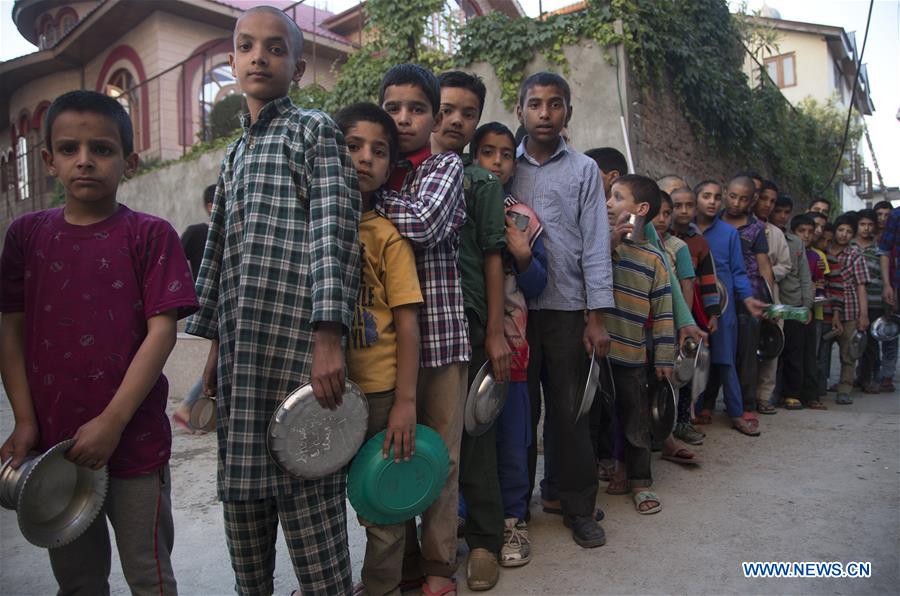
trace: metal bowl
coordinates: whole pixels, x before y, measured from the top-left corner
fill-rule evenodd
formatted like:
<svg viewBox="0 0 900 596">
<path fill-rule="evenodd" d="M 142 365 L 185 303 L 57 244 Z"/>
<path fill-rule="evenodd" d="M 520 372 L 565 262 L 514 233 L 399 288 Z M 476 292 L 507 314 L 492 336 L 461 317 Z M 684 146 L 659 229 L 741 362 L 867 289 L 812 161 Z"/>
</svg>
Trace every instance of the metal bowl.
<svg viewBox="0 0 900 596">
<path fill-rule="evenodd" d="M 42 548 L 54 548 L 66 545 L 77 539 L 94 521 L 103 508 L 108 486 L 108 473 L 106 467 L 96 471 L 73 463 L 63 457 L 67 451 L 75 442 L 73 438 L 59 443 L 40 455 L 27 458 L 16 471 L 8 460 L 0 469 L 0 506 L 17 511 L 18 523 L 23 536 L 31 543 Z"/>
<path fill-rule="evenodd" d="M 692 381 L 691 394 L 691 412 L 694 412 L 694 405 L 701 394 L 705 389 L 708 383 L 711 361 L 711 355 L 704 341 L 702 339 L 698 346 Z"/>
<path fill-rule="evenodd" d="M 871 330 L 871 335 L 873 339 L 880 342 L 893 340 L 900 336 L 900 317 L 892 314 L 887 314 L 878 318 L 872 323 Z"/>
<path fill-rule="evenodd" d="M 469 389 L 465 405 L 464 417 L 465 431 L 475 438 L 485 433 L 492 425 L 502 410 L 506 400 L 509 386 L 507 382 L 498 382 L 494 379 L 490 362 L 483 363 Z"/>
<path fill-rule="evenodd" d="M 191 408 L 190 415 L 190 424 L 193 429 L 208 432 L 210 432 L 216 429 L 216 398 L 203 395 L 195 402 Z"/>
<path fill-rule="evenodd" d="M 673 384 L 676 389 L 680 389 L 688 384 L 692 379 L 696 365 L 696 360 L 699 348 L 698 344 L 691 338 L 687 338 L 679 348 L 674 362 L 673 373 Z"/>
<path fill-rule="evenodd" d="M 287 473 L 300 479 L 316 479 L 338 471 L 350 461 L 363 443 L 368 424 L 368 405 L 364 394 L 356 384 L 347 379 L 341 405 L 334 411 L 321 406 L 315 397 L 311 384 L 304 385 L 288 395 L 278 408 L 270 421 L 267 436 L 267 445 L 271 458 Z"/>
<path fill-rule="evenodd" d="M 853 360 L 859 360 L 865 352 L 868 335 L 865 331 L 857 330 L 850 339 L 848 350 L 848 356 Z"/>
<path fill-rule="evenodd" d="M 777 358 L 781 353 L 784 347 L 785 340 L 783 331 L 779 325 L 774 321 L 770 319 L 763 319 L 760 324 L 759 340 L 757 348 L 757 357 L 761 360 L 771 360 Z"/>
</svg>

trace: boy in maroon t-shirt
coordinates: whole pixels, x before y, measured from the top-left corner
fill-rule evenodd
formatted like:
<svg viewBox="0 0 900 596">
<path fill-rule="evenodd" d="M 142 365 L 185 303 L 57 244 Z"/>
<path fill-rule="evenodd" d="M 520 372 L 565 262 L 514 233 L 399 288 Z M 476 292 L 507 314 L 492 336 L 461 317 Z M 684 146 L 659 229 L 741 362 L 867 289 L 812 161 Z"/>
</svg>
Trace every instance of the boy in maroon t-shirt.
<svg viewBox="0 0 900 596">
<path fill-rule="evenodd" d="M 56 98 L 46 114 L 46 148 L 41 153 L 49 172 L 60 180 L 66 191 L 65 207 L 25 214 L 9 226 L 0 265 L 0 373 L 15 416 L 15 428 L 0 450 L 0 458 L 17 468 L 30 450 L 44 451 L 63 440 L 75 439 L 65 456 L 75 464 L 98 470 L 108 465 L 110 479 L 105 511 L 79 538 L 67 545 L 49 550 L 51 566 L 62 593 L 109 593 L 110 546 L 106 518 L 111 521 L 129 589 L 136 593 L 177 593 L 170 557 L 174 538 L 168 462 L 171 448 L 171 430 L 165 412 L 168 384 L 161 370 L 176 341 L 176 321 L 197 309 L 190 271 L 176 231 L 164 220 L 132 211 L 115 200 L 121 176 L 131 177 L 137 167 L 130 117 L 116 100 L 96 92 L 74 91 Z"/>
</svg>

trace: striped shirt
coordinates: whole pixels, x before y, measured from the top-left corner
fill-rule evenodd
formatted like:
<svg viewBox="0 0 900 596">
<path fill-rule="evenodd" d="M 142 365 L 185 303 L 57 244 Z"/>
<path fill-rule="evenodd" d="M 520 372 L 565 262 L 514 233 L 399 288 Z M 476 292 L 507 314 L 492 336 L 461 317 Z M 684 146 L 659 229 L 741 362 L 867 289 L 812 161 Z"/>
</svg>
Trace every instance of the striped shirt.
<svg viewBox="0 0 900 596">
<path fill-rule="evenodd" d="M 613 256 L 613 291 L 615 307 L 605 315 L 604 320 L 611 340 L 609 358 L 613 364 L 632 367 L 645 366 L 647 359 L 647 350 L 644 324 L 651 316 L 655 366 L 661 367 L 672 366 L 674 359 L 674 330 L 670 281 L 662 259 L 657 252 L 644 242 L 640 243 L 625 240 L 616 247 Z"/>
<path fill-rule="evenodd" d="M 695 271 L 696 288 L 699 288 L 699 295 L 702 300 L 703 310 L 707 320 L 721 314 L 720 300 L 716 284 L 715 268 L 713 258 L 706 240 L 694 224 L 690 224 L 686 233 L 677 233 L 678 237 L 686 243 L 691 254 L 692 261 Z"/>
</svg>

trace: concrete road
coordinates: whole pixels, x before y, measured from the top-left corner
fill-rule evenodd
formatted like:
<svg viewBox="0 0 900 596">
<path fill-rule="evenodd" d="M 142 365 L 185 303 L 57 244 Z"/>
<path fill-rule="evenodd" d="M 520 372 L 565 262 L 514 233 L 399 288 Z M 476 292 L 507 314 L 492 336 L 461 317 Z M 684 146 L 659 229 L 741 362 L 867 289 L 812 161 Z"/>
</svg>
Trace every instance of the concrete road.
<svg viewBox="0 0 900 596">
<path fill-rule="evenodd" d="M 524 568 L 504 570 L 494 594 L 544 593 L 549 594 L 765 593 L 818 594 L 897 593 L 900 577 L 900 395 L 864 396 L 856 393 L 856 404 L 837 407 L 829 396 L 829 411 L 778 412 L 777 416 L 763 417 L 761 438 L 744 437 L 728 427 L 723 413 L 708 430 L 708 440 L 700 449 L 705 464 L 697 469 L 686 469 L 654 457 L 655 488 L 663 502 L 663 512 L 652 516 L 637 515 L 628 497 L 600 494 L 599 503 L 606 513 L 607 546 L 586 551 L 573 543 L 560 518 L 542 513 L 536 500 L 531 528 L 534 561 Z M 231 595 L 233 579 L 224 538 L 221 508 L 214 491 L 214 436 L 188 436 L 176 431 L 172 459 L 173 495 L 176 528 L 175 571 L 182 595 Z M 0 593 L 11 595 L 50 595 L 57 589 L 44 551 L 28 544 L 19 534 L 14 511 L 0 511 Z M 741 561 L 871 561 L 871 579 L 745 579 L 742 574 Z M 279 542 L 275 594 L 288 595 L 296 585 L 283 543 Z M 349 521 L 354 578 L 358 578 L 365 536 L 353 518 Z M 5 396 L 1 396 L 0 431 L 5 438 L 13 423 Z M 113 594 L 128 594 L 116 559 L 111 581 Z"/>
</svg>

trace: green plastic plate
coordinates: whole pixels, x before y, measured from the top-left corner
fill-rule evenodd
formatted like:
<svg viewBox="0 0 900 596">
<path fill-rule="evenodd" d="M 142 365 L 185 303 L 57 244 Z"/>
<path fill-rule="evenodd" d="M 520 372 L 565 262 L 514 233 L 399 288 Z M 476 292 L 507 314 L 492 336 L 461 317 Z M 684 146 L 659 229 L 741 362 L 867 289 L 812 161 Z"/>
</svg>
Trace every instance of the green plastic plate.
<svg viewBox="0 0 900 596">
<path fill-rule="evenodd" d="M 446 481 L 449 470 L 449 453 L 440 436 L 431 428 L 416 424 L 416 452 L 409 461 L 393 462 L 393 448 L 389 459 L 383 459 L 382 448 L 386 431 L 378 433 L 364 444 L 351 464 L 348 479 L 348 496 L 351 504 L 358 514 L 369 522 L 385 525 L 401 523 L 414 517 L 429 507 L 439 495 Z"/>
</svg>

